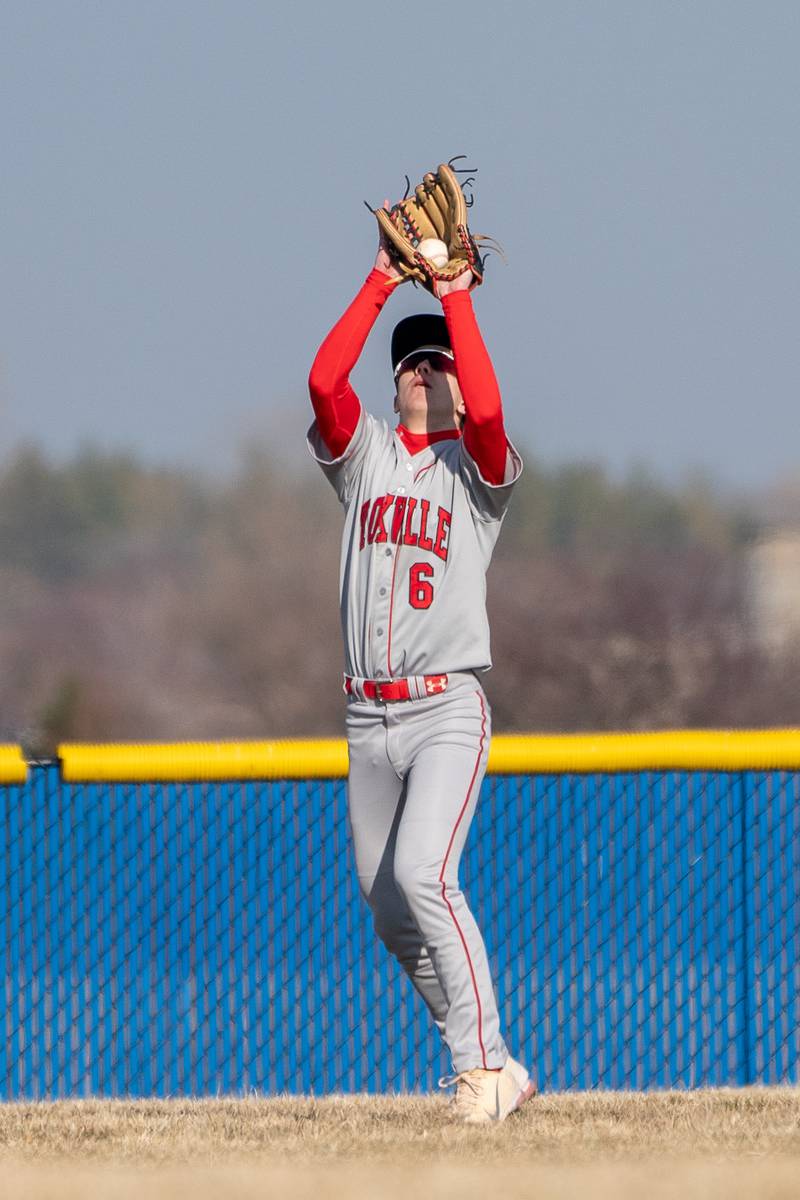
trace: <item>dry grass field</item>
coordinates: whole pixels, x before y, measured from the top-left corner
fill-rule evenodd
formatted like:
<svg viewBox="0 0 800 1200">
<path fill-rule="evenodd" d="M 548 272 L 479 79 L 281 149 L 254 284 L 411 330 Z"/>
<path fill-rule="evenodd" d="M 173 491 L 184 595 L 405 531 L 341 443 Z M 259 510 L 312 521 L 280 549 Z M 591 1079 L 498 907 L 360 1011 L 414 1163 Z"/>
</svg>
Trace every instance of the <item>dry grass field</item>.
<svg viewBox="0 0 800 1200">
<path fill-rule="evenodd" d="M 416 1200 L 497 1197 L 506 1200 L 660 1200 L 679 1196 L 680 1200 L 796 1200 L 800 1195 L 800 1089 L 754 1089 L 648 1094 L 599 1093 L 551 1095 L 535 1099 L 500 1128 L 469 1129 L 449 1123 L 447 1102 L 439 1098 L 407 1097 L 256 1098 L 186 1101 L 80 1101 L 0 1105 L 0 1197 L 4 1200 L 83 1200 L 100 1196 L 112 1200 L 242 1200 L 278 1196 L 301 1200 Z"/>
</svg>

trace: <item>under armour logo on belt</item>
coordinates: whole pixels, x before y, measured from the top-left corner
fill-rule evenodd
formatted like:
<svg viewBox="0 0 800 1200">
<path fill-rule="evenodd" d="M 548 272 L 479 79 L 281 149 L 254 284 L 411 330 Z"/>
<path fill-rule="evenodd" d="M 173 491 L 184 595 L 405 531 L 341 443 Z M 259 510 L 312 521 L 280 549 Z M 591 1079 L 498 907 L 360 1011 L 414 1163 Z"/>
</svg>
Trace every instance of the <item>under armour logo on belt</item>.
<svg viewBox="0 0 800 1200">
<path fill-rule="evenodd" d="M 447 675 L 438 675 L 436 676 L 429 676 L 425 677 L 425 687 L 427 695 L 432 695 L 446 690 L 447 684 Z"/>
</svg>

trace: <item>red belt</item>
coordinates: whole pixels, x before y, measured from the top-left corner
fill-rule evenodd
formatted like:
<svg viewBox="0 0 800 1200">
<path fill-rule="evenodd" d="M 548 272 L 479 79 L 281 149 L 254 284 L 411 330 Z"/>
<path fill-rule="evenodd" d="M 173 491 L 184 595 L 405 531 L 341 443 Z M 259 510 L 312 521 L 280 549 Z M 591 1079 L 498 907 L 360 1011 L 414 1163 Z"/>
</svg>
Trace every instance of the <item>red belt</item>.
<svg viewBox="0 0 800 1200">
<path fill-rule="evenodd" d="M 413 692 L 408 678 L 385 680 L 363 680 L 359 687 L 366 699 L 384 702 L 404 701 L 417 698 L 415 684 Z M 429 696 L 443 693 L 447 689 L 448 678 L 447 674 L 423 675 L 425 694 Z M 353 685 L 353 678 L 345 675 L 345 692 L 352 695 L 356 690 Z"/>
</svg>

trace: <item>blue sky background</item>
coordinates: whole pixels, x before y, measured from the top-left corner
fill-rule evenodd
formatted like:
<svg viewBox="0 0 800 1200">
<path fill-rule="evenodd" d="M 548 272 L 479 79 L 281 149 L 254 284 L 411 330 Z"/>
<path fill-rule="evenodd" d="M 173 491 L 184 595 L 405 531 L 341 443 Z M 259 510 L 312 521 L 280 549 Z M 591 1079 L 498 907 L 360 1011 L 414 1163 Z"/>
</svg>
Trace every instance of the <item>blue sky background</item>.
<svg viewBox="0 0 800 1200">
<path fill-rule="evenodd" d="M 290 6 L 239 0 L 5 0 L 0 11 L 0 417 L 4 455 L 32 440 L 60 458 L 84 444 L 135 451 L 147 460 L 228 470 L 251 438 L 267 437 L 282 453 L 300 451 L 308 417 L 305 380 L 315 349 L 368 270 L 374 254 L 374 224 L 361 203 L 400 195 L 403 181 L 460 152 L 479 168 L 472 227 L 503 242 L 509 266 L 493 258 L 475 306 L 502 385 L 511 435 L 544 461 L 597 459 L 619 473 L 640 462 L 668 480 L 700 466 L 727 486 L 761 487 L 800 470 L 797 414 L 800 369 L 800 4 L 778 0 L 555 0 L 459 4 L 430 4 L 426 45 L 396 10 L 360 0 Z M 390 411 L 388 340 L 394 320 L 436 302 L 408 286 L 394 297 L 365 351 L 354 382 L 372 411 Z"/>
</svg>

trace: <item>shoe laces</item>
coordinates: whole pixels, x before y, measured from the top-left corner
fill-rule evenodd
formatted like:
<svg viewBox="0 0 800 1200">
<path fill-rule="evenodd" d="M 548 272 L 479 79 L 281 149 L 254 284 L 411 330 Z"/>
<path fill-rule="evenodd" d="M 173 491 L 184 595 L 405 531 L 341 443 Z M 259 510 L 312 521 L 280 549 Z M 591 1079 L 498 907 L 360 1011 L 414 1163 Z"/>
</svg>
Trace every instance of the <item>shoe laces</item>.
<svg viewBox="0 0 800 1200">
<path fill-rule="evenodd" d="M 483 1090 L 483 1078 L 486 1072 L 478 1068 L 450 1076 L 446 1076 L 439 1080 L 439 1087 L 449 1087 L 456 1084 L 456 1094 L 454 1098 L 454 1104 L 457 1110 L 468 1113 L 478 1106 Z"/>
</svg>

